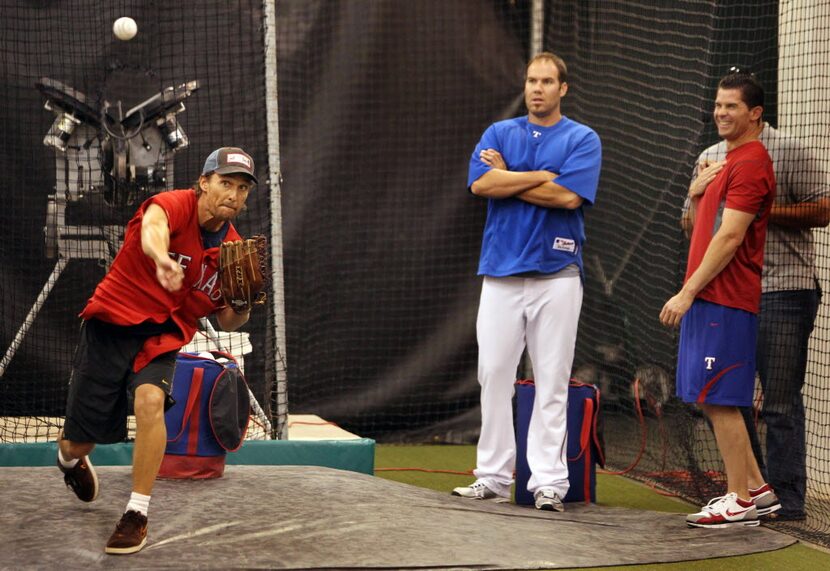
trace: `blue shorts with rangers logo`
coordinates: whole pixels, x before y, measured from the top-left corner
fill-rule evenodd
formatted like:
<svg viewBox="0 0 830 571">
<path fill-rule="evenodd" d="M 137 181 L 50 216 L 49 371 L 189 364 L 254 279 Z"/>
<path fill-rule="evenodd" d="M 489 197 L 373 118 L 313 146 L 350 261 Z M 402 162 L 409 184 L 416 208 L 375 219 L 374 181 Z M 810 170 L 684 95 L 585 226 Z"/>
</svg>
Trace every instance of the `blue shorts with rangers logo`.
<svg viewBox="0 0 830 571">
<path fill-rule="evenodd" d="M 676 395 L 687 403 L 710 404 L 728 406 L 751 406 L 754 394 L 756 342 L 758 325 L 757 316 L 750 312 L 697 299 L 682 319 L 678 357 Z"/>
</svg>

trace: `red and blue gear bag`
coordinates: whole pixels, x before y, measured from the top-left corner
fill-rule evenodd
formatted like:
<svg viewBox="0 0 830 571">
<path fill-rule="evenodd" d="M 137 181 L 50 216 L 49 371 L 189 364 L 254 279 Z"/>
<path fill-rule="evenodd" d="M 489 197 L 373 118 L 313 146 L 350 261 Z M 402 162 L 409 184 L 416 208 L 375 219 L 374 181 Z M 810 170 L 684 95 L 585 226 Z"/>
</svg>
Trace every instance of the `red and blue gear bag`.
<svg viewBox="0 0 830 571">
<path fill-rule="evenodd" d="M 220 352 L 212 352 L 210 358 L 199 354 L 182 352 L 178 354 L 171 393 L 175 403 L 165 414 L 167 433 L 167 445 L 159 474 L 159 478 L 189 478 L 194 479 L 217 478 L 223 475 L 227 452 L 237 450 L 243 442 L 250 418 L 250 402 L 247 384 L 232 355 Z"/>
<path fill-rule="evenodd" d="M 567 413 L 567 457 L 569 488 L 563 502 L 583 502 L 588 503 L 596 501 L 596 465 L 605 466 L 601 419 L 599 412 L 600 396 L 599 390 L 596 386 L 580 382 L 572 379 L 569 383 Z M 516 504 L 525 505 L 534 505 L 533 495 L 526 489 L 531 473 L 526 459 L 528 430 L 535 396 L 535 386 L 533 380 L 518 380 L 516 384 L 516 437 L 517 441 L 516 454 L 515 499 Z"/>
</svg>

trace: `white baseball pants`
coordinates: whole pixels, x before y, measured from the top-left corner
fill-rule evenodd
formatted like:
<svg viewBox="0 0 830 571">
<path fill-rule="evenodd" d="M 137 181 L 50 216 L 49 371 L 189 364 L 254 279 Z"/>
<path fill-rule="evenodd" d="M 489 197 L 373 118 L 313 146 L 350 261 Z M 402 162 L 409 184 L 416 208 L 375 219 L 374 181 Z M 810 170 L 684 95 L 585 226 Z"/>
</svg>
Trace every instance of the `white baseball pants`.
<svg viewBox="0 0 830 571">
<path fill-rule="evenodd" d="M 514 477 L 516 451 L 512 402 L 517 370 L 525 345 L 532 363 L 535 385 L 535 397 L 527 439 L 527 460 L 532 474 L 527 487 L 531 493 L 542 487 L 552 487 L 560 497 L 564 497 L 569 488 L 566 450 L 568 385 L 573 361 L 578 322 L 582 303 L 583 287 L 579 276 L 546 279 L 511 277 L 497 278 L 484 276 L 477 322 L 477 335 L 479 348 L 478 379 L 481 386 L 482 427 L 477 449 L 477 467 L 473 474 L 498 494 L 507 496 Z"/>
</svg>

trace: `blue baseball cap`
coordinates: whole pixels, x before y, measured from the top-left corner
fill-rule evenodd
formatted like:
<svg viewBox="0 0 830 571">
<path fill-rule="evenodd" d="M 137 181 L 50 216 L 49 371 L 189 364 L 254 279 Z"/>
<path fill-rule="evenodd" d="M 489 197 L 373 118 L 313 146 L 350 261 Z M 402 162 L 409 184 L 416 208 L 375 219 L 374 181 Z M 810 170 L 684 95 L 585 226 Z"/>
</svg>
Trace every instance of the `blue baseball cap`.
<svg viewBox="0 0 830 571">
<path fill-rule="evenodd" d="M 255 168 L 253 160 L 250 155 L 241 149 L 236 147 L 222 147 L 212 152 L 206 159 L 202 173 L 202 175 L 209 175 L 210 173 L 225 174 L 242 174 L 247 175 L 255 184 L 259 184 L 254 173 Z"/>
</svg>

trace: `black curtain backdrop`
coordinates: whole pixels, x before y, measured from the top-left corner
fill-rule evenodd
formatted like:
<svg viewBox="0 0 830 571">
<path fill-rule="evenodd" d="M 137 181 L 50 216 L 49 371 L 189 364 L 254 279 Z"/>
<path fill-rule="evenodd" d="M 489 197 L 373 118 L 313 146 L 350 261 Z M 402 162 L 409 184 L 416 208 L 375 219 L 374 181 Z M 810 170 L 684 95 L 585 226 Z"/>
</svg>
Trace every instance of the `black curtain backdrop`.
<svg viewBox="0 0 830 571">
<path fill-rule="evenodd" d="M 526 51 L 527 3 L 479 2 L 320 2 L 283 2 L 278 4 L 279 86 L 286 251 L 286 283 L 290 409 L 295 412 L 311 412 L 377 438 L 425 439 L 444 433 L 457 423 L 476 431 L 478 392 L 474 327 L 479 285 L 476 271 L 485 204 L 465 191 L 469 157 L 483 130 L 496 118 L 522 113 L 515 101 L 521 90 Z"/>
</svg>

